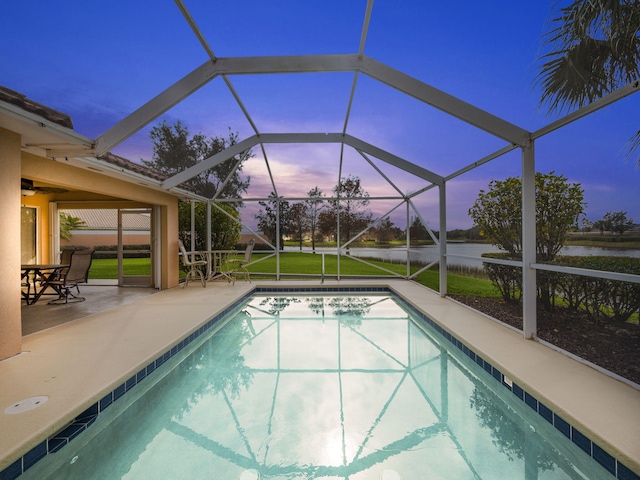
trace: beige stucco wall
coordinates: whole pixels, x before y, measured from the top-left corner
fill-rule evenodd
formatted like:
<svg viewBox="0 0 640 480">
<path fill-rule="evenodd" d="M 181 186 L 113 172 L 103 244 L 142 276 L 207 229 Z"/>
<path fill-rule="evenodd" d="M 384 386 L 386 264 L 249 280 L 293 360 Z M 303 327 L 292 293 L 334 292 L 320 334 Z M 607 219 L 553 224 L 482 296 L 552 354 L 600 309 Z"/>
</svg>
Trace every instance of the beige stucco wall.
<svg viewBox="0 0 640 480">
<path fill-rule="evenodd" d="M 16 133 L 0 128 L 0 165 L 2 169 L 0 184 L 0 243 L 0 263 L 2 267 L 0 271 L 0 360 L 16 355 L 21 352 L 21 298 L 19 278 L 20 266 L 20 198 L 20 149 L 21 137 Z"/>
<path fill-rule="evenodd" d="M 50 258 L 49 202 L 81 202 L 84 208 L 90 208 L 87 200 L 95 202 L 95 206 L 104 208 L 105 200 L 113 207 L 154 206 L 160 209 L 162 221 L 158 231 L 161 239 L 161 284 L 157 286 L 163 289 L 178 286 L 178 198 L 170 194 L 80 168 L 22 151 L 20 134 L 0 128 L 0 165 L 2 172 L 0 179 L 0 251 L 0 349 L 0 361 L 20 353 L 22 342 L 21 309 L 22 305 L 19 280 L 21 249 L 20 233 L 21 217 L 21 205 L 36 206 L 39 212 L 38 223 L 39 244 L 38 261 L 44 263 L 57 260 Z M 65 188 L 81 190 L 76 192 L 49 194 L 37 194 L 30 197 L 22 197 L 20 193 L 20 177 Z"/>
<path fill-rule="evenodd" d="M 96 233 L 87 231 L 87 232 L 78 233 L 74 234 L 70 240 L 60 240 L 60 246 L 81 246 L 89 248 L 93 248 L 97 246 L 112 246 L 117 245 L 118 241 L 117 231 L 106 233 Z M 123 243 L 126 245 L 134 245 L 149 244 L 149 234 L 136 234 L 128 232 L 123 232 Z"/>
</svg>

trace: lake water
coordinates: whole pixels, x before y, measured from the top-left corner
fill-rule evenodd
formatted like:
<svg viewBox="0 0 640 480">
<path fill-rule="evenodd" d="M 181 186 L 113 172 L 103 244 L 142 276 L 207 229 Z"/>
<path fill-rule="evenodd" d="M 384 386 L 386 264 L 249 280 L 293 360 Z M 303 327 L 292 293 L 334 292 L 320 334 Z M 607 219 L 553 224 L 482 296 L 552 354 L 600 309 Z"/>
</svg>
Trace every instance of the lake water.
<svg viewBox="0 0 640 480">
<path fill-rule="evenodd" d="M 579 256 L 623 256 L 640 257 L 640 249 L 625 249 L 581 246 L 566 246 L 561 250 L 560 255 Z M 406 247 L 374 248 L 350 248 L 351 256 L 375 258 L 387 261 L 406 261 Z M 485 253 L 499 252 L 497 248 L 488 244 L 466 243 L 447 243 L 448 254 L 478 257 Z M 433 245 L 410 248 L 410 261 L 415 262 L 430 263 L 438 259 L 439 247 Z M 453 265 L 482 268 L 482 261 L 448 257 L 448 264 Z M 335 254 L 335 248 L 316 248 L 316 252 L 321 253 Z M 299 247 L 285 247 L 285 251 L 299 251 Z M 311 248 L 303 248 L 303 251 L 311 251 Z"/>
</svg>

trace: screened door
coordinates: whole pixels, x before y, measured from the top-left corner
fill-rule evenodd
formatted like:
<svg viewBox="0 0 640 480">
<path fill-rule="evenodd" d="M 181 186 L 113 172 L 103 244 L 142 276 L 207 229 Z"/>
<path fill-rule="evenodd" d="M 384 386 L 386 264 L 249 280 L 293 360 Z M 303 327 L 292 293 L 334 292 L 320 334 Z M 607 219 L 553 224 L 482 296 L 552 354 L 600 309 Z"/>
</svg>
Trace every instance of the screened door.
<svg viewBox="0 0 640 480">
<path fill-rule="evenodd" d="M 118 209 L 118 286 L 134 286 L 149 287 L 153 286 L 152 265 L 152 208 L 139 208 L 137 209 Z"/>
</svg>

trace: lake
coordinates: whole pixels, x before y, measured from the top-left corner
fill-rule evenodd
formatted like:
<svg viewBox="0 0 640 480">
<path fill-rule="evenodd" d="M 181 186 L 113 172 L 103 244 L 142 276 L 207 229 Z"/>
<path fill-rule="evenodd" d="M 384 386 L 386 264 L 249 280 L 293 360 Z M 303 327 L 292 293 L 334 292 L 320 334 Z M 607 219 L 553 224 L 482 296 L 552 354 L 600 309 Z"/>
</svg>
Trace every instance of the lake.
<svg viewBox="0 0 640 480">
<path fill-rule="evenodd" d="M 590 255 L 601 256 L 621 256 L 640 257 L 640 249 L 627 249 L 581 246 L 566 246 L 561 250 L 560 255 L 577 256 L 586 256 Z M 375 258 L 387 261 L 406 261 L 406 247 L 375 248 L 371 247 L 355 247 L 350 249 L 351 256 Z M 447 243 L 447 250 L 449 254 L 479 257 L 485 253 L 499 252 L 497 248 L 489 244 L 467 243 L 454 243 Z M 438 247 L 433 245 L 410 248 L 410 258 L 412 262 L 430 263 L 438 259 Z M 482 268 L 482 262 L 473 260 L 451 257 L 447 260 L 449 265 L 473 267 Z M 321 253 L 335 254 L 335 248 L 316 248 L 316 252 Z M 284 251 L 299 251 L 298 247 L 286 246 Z M 303 251 L 311 251 L 311 248 L 303 247 Z"/>
</svg>

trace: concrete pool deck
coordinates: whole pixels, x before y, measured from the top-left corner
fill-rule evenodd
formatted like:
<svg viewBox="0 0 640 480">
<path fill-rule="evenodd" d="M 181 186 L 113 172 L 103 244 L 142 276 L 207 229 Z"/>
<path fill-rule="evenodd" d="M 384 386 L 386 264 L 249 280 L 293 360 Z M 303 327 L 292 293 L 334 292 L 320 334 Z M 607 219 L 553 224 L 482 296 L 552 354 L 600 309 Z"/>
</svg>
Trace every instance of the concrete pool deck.
<svg viewBox="0 0 640 480">
<path fill-rule="evenodd" d="M 537 342 L 523 339 L 522 335 L 493 321 L 485 316 L 412 282 L 397 280 L 320 281 L 271 281 L 237 282 L 235 286 L 222 282 L 213 282 L 202 288 L 199 283 L 167 290 L 24 337 L 22 354 L 0 362 L 0 432 L 0 473 L 34 447 L 69 424 L 75 417 L 210 319 L 256 287 L 294 288 L 307 287 L 388 287 L 398 293 L 530 393 L 550 407 L 609 453 L 635 472 L 640 472 L 640 391 Z M 22 400 L 45 395 L 49 399 L 39 407 L 23 413 L 5 414 L 4 409 Z"/>
</svg>

